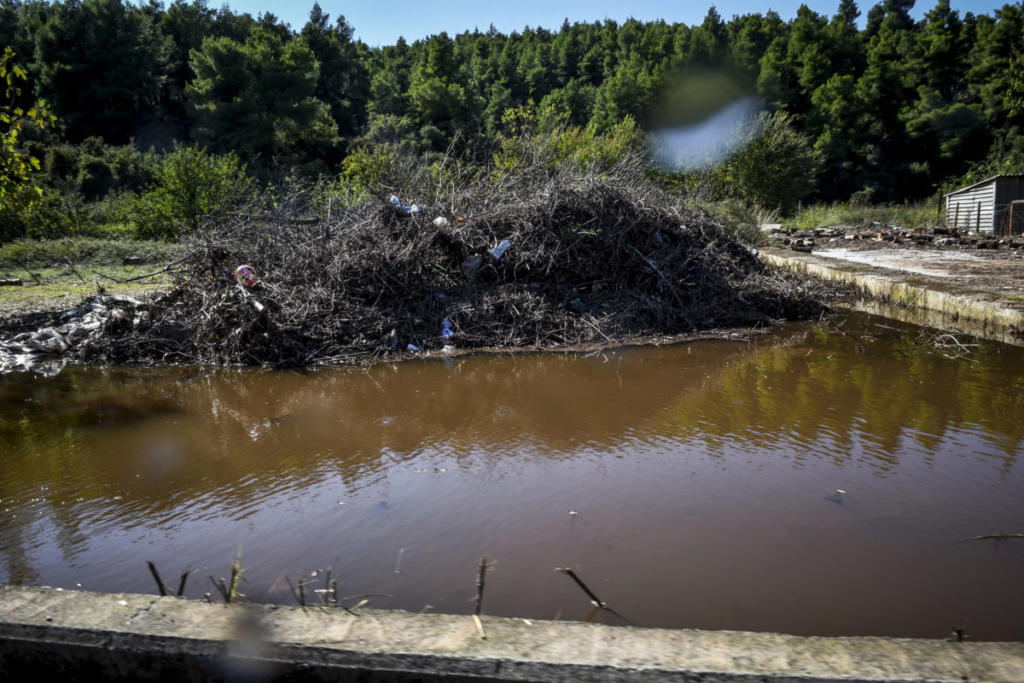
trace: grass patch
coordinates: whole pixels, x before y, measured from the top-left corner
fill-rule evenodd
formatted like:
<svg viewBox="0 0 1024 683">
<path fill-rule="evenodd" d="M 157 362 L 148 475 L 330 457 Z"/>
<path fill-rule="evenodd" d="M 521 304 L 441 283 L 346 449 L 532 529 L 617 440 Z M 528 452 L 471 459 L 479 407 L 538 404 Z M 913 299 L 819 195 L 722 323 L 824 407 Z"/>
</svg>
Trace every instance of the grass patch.
<svg viewBox="0 0 1024 683">
<path fill-rule="evenodd" d="M 184 251 L 183 246 L 176 243 L 122 239 L 107 239 L 70 237 L 48 240 L 23 239 L 0 245 L 0 271 L 19 270 L 22 275 L 27 275 L 21 268 L 31 269 L 65 267 L 69 262 L 77 266 L 120 266 L 127 257 L 140 257 L 144 264 L 159 264 L 178 258 Z"/>
<path fill-rule="evenodd" d="M 935 203 L 930 202 L 888 206 L 884 205 L 864 206 L 851 204 L 815 205 L 807 207 L 794 216 L 783 221 L 783 228 L 789 230 L 810 230 L 821 227 L 840 226 L 848 226 L 858 228 L 869 228 L 876 224 L 896 226 L 913 229 L 932 227 L 943 224 L 944 220 L 937 215 Z"/>
<path fill-rule="evenodd" d="M 167 273 L 144 280 L 127 283 L 116 282 L 108 278 L 125 279 L 151 272 L 153 265 L 127 266 L 77 265 L 74 269 L 77 273 L 68 268 L 30 268 L 31 273 L 38 277 L 38 281 L 25 270 L 0 267 L 0 278 L 21 278 L 24 286 L 0 287 L 0 317 L 37 311 L 64 310 L 78 305 L 82 300 L 98 293 L 101 286 L 107 294 L 124 294 L 137 297 L 171 286 L 171 276 Z"/>
</svg>

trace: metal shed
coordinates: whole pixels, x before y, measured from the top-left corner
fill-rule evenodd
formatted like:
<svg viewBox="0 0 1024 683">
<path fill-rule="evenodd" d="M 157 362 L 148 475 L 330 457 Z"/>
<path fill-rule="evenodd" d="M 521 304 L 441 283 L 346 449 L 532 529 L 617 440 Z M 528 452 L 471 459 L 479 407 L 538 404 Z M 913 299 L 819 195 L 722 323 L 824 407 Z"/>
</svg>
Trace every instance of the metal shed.
<svg viewBox="0 0 1024 683">
<path fill-rule="evenodd" d="M 1007 234 L 1024 232 L 1024 203 L 1020 203 L 1024 198 L 1024 174 L 1014 175 L 1005 174 L 994 176 L 980 182 L 945 195 L 946 205 L 946 225 L 970 231 L 990 232 L 998 234 Z"/>
</svg>

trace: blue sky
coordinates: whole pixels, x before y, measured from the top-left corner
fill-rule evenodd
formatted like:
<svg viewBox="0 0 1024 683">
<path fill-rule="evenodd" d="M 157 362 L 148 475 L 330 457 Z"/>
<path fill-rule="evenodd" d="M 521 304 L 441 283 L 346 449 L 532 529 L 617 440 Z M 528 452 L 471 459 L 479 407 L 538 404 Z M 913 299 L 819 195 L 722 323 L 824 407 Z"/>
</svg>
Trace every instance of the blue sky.
<svg viewBox="0 0 1024 683">
<path fill-rule="evenodd" d="M 451 0 L 444 2 L 393 0 L 386 2 L 346 2 L 334 0 L 320 0 L 321 7 L 334 18 L 341 13 L 354 28 L 358 37 L 372 46 L 392 44 L 400 35 L 411 41 L 446 30 L 451 35 L 475 28 L 486 31 L 491 23 L 501 32 L 520 30 L 527 25 L 557 29 L 566 17 L 571 22 L 588 22 L 612 19 L 620 22 L 632 17 L 642 20 L 664 19 L 669 22 L 701 23 L 710 4 L 673 0 L 633 0 L 629 2 L 602 0 L 507 0 L 496 2 L 485 0 Z M 227 3 L 235 12 L 248 12 L 254 15 L 269 11 L 298 29 L 306 22 L 313 2 L 276 3 L 265 0 L 236 0 Z M 770 0 L 760 3 L 747 0 L 719 0 L 715 5 L 723 17 L 773 9 L 785 19 L 792 18 L 801 3 L 794 0 Z M 961 12 L 990 13 L 1007 3 L 988 0 L 967 1 L 951 0 L 952 7 Z M 813 11 L 830 16 L 835 12 L 839 0 L 805 0 Z M 917 3 L 912 13 L 917 19 L 934 6 L 934 0 L 924 0 Z M 858 2 L 863 17 L 874 2 Z M 210 0 L 210 7 L 219 7 L 218 0 Z"/>
</svg>

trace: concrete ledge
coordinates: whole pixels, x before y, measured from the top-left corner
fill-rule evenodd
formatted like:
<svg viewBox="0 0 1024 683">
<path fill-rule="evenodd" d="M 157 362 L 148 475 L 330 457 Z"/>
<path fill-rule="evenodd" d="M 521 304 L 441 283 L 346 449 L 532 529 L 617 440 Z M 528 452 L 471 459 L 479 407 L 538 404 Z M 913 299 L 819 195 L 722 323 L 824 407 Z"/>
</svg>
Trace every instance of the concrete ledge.
<svg viewBox="0 0 1024 683">
<path fill-rule="evenodd" d="M 1024 312 L 1021 305 L 984 293 L 958 290 L 956 283 L 934 277 L 916 275 L 834 259 L 802 254 L 794 255 L 763 249 L 758 256 L 767 263 L 827 280 L 855 285 L 865 297 L 851 307 L 870 313 L 936 329 L 967 333 L 979 337 L 1016 345 L 1024 345 Z"/>
<path fill-rule="evenodd" d="M 878 638 L 810 638 L 763 633 L 625 628 L 587 624 L 484 617 L 487 639 L 482 641 L 470 616 L 360 610 L 358 618 L 338 609 L 213 604 L 143 595 L 87 593 L 46 588 L 2 586 L 0 590 L 0 678 L 17 681 L 40 675 L 69 680 L 238 680 L 483 681 L 684 681 L 688 682 L 839 681 L 1024 681 L 1024 643 L 955 643 L 946 641 Z"/>
</svg>

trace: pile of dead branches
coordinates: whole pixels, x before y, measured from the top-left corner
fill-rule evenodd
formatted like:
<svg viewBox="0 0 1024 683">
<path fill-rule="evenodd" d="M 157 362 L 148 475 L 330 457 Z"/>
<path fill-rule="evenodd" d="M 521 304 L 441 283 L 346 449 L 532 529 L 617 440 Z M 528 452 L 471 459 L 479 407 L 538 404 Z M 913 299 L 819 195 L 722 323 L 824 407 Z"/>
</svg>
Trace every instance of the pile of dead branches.
<svg viewBox="0 0 1024 683">
<path fill-rule="evenodd" d="M 272 211 L 237 214 L 213 223 L 192 237 L 173 291 L 118 318 L 79 357 L 86 361 L 219 363 L 288 366 L 361 361 L 388 355 L 444 348 L 543 347 L 597 343 L 718 328 L 745 327 L 818 315 L 823 305 L 807 284 L 768 268 L 721 226 L 637 177 L 619 178 L 567 172 L 518 183 L 473 182 L 441 197 L 408 193 L 401 200 L 421 203 L 413 213 L 382 198 L 350 208 L 317 215 L 299 198 Z M 239 285 L 233 274 L 241 264 L 252 266 L 260 280 L 253 286 Z"/>
</svg>

